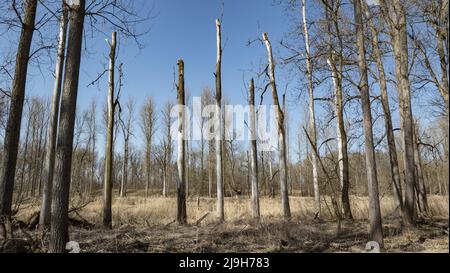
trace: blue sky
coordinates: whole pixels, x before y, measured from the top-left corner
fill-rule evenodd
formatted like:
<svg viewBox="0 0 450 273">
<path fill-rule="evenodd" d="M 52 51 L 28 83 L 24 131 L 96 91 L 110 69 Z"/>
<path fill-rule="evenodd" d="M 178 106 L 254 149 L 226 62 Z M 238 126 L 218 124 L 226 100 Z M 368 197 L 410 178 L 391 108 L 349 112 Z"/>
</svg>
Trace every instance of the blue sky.
<svg viewBox="0 0 450 273">
<path fill-rule="evenodd" d="M 216 58 L 216 39 L 215 20 L 222 14 L 222 1 L 216 0 L 156 0 L 152 1 L 142 0 L 134 0 L 136 8 L 142 5 L 142 9 L 153 9 L 154 18 L 141 26 L 138 30 L 150 29 L 149 33 L 140 38 L 145 47 L 141 50 L 130 40 L 126 41 L 119 35 L 119 43 L 118 62 L 122 62 L 125 76 L 121 99 L 123 105 L 129 97 L 133 97 L 137 103 L 136 108 L 135 128 L 136 136 L 132 141 L 137 145 L 142 144 L 137 119 L 137 113 L 145 96 L 152 96 L 160 109 L 168 100 L 175 101 L 176 95 L 173 83 L 177 60 L 181 58 L 185 61 L 185 83 L 190 96 L 199 96 L 203 88 L 209 86 L 214 91 L 214 73 Z M 286 56 L 286 52 L 281 47 L 279 43 L 296 22 L 289 17 L 283 7 L 275 4 L 273 0 L 225 0 L 224 5 L 224 15 L 222 24 L 223 54 L 222 79 L 223 96 L 232 104 L 245 104 L 245 94 L 248 80 L 256 74 L 267 62 L 267 54 L 264 46 L 259 41 L 247 47 L 247 41 L 261 37 L 262 31 L 267 32 L 274 48 L 275 57 Z M 97 120 L 101 120 L 101 109 L 107 96 L 107 76 L 103 77 L 98 86 L 87 86 L 106 67 L 109 48 L 104 39 L 110 39 L 109 29 L 106 34 L 96 33 L 94 38 L 87 36 L 85 43 L 86 51 L 82 58 L 77 109 L 81 112 L 87 108 L 92 99 L 96 99 L 98 107 Z M 302 87 L 289 71 L 278 64 L 276 68 L 279 96 L 287 89 L 287 108 L 290 115 L 289 128 L 291 136 L 291 157 L 295 157 L 296 143 L 296 134 L 299 122 L 307 119 L 306 98 L 298 101 L 295 94 Z M 35 95 L 50 98 L 53 86 L 53 64 L 49 63 L 47 68 L 42 69 L 42 74 L 35 66 L 30 68 L 27 86 L 27 96 Z M 308 1 L 308 19 L 313 20 L 317 13 L 323 12 L 319 4 L 310 5 L 313 1 Z M 327 92 L 331 86 L 331 81 L 316 90 L 319 94 Z M 323 103 L 316 103 L 318 121 L 321 122 L 321 116 Z M 386 69 L 392 71 L 393 67 L 391 59 L 387 59 Z M 272 98 L 267 94 L 265 102 L 270 103 Z M 99 135 L 102 140 L 104 134 L 99 127 Z M 418 102 L 416 108 L 420 110 L 422 101 Z M 2 43 L 0 49 L 5 50 L 6 43 Z M 394 124 L 399 120 L 394 113 Z M 390 96 L 396 97 L 395 90 Z M 154 143 L 159 143 L 159 135 Z M 376 85 L 373 92 L 378 92 Z M 382 118 L 377 124 L 382 125 Z M 355 131 L 362 129 L 356 126 Z"/>
</svg>

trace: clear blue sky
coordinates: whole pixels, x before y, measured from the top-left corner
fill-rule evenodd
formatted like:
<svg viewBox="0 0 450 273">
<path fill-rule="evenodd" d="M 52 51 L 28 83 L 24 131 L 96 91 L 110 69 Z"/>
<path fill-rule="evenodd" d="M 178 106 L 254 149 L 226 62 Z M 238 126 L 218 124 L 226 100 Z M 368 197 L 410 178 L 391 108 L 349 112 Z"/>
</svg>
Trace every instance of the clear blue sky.
<svg viewBox="0 0 450 273">
<path fill-rule="evenodd" d="M 153 15 L 157 16 L 141 27 L 151 31 L 140 39 L 146 46 L 140 51 L 132 41 L 125 41 L 119 36 L 120 43 L 118 57 L 118 61 L 123 63 L 125 76 L 122 99 L 123 105 L 131 95 L 136 101 L 136 138 L 132 141 L 139 146 L 141 137 L 137 122 L 137 114 L 142 101 L 147 96 L 152 96 L 159 107 L 169 100 L 175 101 L 176 96 L 173 83 L 177 60 L 181 57 L 185 62 L 185 85 L 191 96 L 199 96 L 204 87 L 209 86 L 214 90 L 214 74 L 216 55 L 216 40 L 215 19 L 221 16 L 222 8 L 222 0 L 159 0 L 155 1 L 135 0 L 136 5 L 141 4 L 147 8 L 153 8 Z M 274 47 L 275 57 L 279 57 L 281 49 L 278 43 L 287 32 L 291 30 L 294 23 L 283 8 L 270 0 L 225 0 L 222 26 L 222 34 L 224 50 L 223 55 L 222 79 L 224 96 L 232 104 L 246 104 L 244 95 L 247 84 L 243 80 L 248 81 L 267 61 L 265 47 L 257 41 L 249 47 L 247 41 L 260 37 L 263 31 L 268 33 Z M 84 41 L 89 53 L 82 57 L 78 101 L 79 112 L 86 109 L 93 97 L 98 101 L 98 121 L 102 120 L 100 112 L 107 95 L 107 76 L 99 82 L 99 86 L 86 87 L 107 65 L 108 46 L 104 39 L 110 39 L 109 30 L 105 34 L 99 33 L 93 38 L 89 37 Z M 306 100 L 299 102 L 293 95 L 299 88 L 297 80 L 292 78 L 286 70 L 278 65 L 277 70 L 278 89 L 280 94 L 287 88 L 288 111 L 290 111 L 291 157 L 295 157 L 296 143 L 296 133 L 299 122 L 307 119 Z M 43 75 L 35 68 L 31 68 L 27 89 L 27 95 L 51 96 L 53 84 L 53 64 L 49 64 L 49 70 L 43 70 Z M 309 7 L 308 16 L 314 17 L 316 13 L 322 11 L 315 9 L 316 5 Z M 327 91 L 331 83 L 322 86 L 320 92 Z M 392 72 L 392 62 L 388 61 L 389 66 Z M 265 102 L 271 102 L 270 95 Z M 98 131 L 100 136 L 104 135 L 102 131 Z M 321 110 L 318 106 L 319 118 Z M 382 126 L 382 118 L 378 123 Z"/>
</svg>

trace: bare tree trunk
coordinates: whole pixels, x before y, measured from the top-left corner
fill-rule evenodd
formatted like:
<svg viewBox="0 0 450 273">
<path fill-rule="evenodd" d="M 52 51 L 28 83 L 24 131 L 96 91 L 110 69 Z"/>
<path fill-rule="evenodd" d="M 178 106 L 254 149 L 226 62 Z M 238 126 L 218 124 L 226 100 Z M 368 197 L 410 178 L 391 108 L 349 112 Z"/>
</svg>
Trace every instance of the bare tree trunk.
<svg viewBox="0 0 450 273">
<path fill-rule="evenodd" d="M 221 106 L 222 102 L 221 83 L 221 61 L 222 57 L 221 36 L 221 24 L 218 18 L 216 21 L 217 43 L 217 57 L 215 77 L 216 79 L 216 103 L 217 109 L 216 118 L 218 118 L 219 127 L 218 134 L 220 135 L 216 135 L 215 147 L 216 157 L 216 169 L 217 201 L 217 216 L 220 221 L 224 221 L 224 193 L 223 166 L 223 157 L 222 159 L 223 151 L 223 125 L 222 108 Z"/>
<path fill-rule="evenodd" d="M 268 38 L 267 33 L 263 33 L 263 40 L 266 46 L 268 55 L 269 69 L 270 84 L 272 87 L 273 102 L 277 109 L 278 132 L 279 148 L 279 157 L 280 179 L 280 188 L 281 202 L 283 214 L 286 219 L 291 217 L 289 202 L 289 198 L 287 186 L 287 169 L 286 146 L 286 142 L 284 120 L 284 114 L 281 108 L 279 103 L 277 90 L 275 78 L 275 65 L 273 60 L 272 49 L 270 42 Z"/>
<path fill-rule="evenodd" d="M 403 218 L 405 226 L 411 226 L 415 225 L 415 186 L 416 182 L 415 173 L 414 152 L 413 129 L 413 120 L 411 108 L 411 100 L 409 76 L 408 53 L 406 21 L 405 9 L 401 0 L 393 0 L 392 3 L 386 3 L 386 0 L 380 0 L 381 9 L 390 28 L 390 33 L 394 51 L 395 67 L 397 81 L 400 111 L 401 127 L 403 134 L 403 145 L 404 149 L 403 158 L 405 169 L 405 180 L 406 184 L 404 208 Z"/>
<path fill-rule="evenodd" d="M 104 190 L 103 197 L 103 227 L 108 229 L 112 228 L 112 213 L 111 209 L 112 199 L 112 177 L 113 169 L 114 151 L 113 147 L 114 131 L 114 114 L 115 110 L 114 99 L 114 74 L 115 66 L 116 36 L 116 32 L 112 32 L 112 40 L 110 45 L 109 66 L 109 78 L 108 107 L 107 141 L 106 145 L 105 158 Z"/>
<path fill-rule="evenodd" d="M 179 60 L 178 63 L 179 72 L 178 89 L 177 99 L 179 112 L 178 113 L 178 151 L 177 160 L 178 168 L 177 191 L 177 222 L 180 224 L 186 224 L 187 220 L 186 207 L 186 163 L 185 158 L 186 154 L 186 139 L 185 141 L 186 133 L 185 129 L 186 124 L 185 109 L 185 98 L 184 75 L 184 64 L 183 60 Z"/>
<path fill-rule="evenodd" d="M 378 242 L 379 246 L 383 249 L 383 237 L 381 215 L 378 188 L 378 182 L 373 137 L 372 118 L 370 100 L 368 77 L 367 73 L 366 52 L 364 41 L 364 37 L 362 19 L 362 12 L 360 0 L 354 0 L 354 11 L 356 34 L 356 40 L 358 51 L 358 63 L 360 75 L 359 84 L 359 92 L 360 90 L 363 117 L 365 141 L 365 157 L 367 173 L 369 200 L 369 219 L 370 225 L 369 232 L 371 240 Z"/>
<path fill-rule="evenodd" d="M 125 197 L 126 195 L 126 187 L 128 179 L 128 167 L 129 147 L 129 141 L 128 137 L 126 137 L 124 145 L 124 155 L 122 169 L 122 177 L 120 191 L 120 197 Z"/>
<path fill-rule="evenodd" d="M 69 238 L 68 229 L 68 216 L 70 181 L 72 160 L 73 142 L 77 95 L 78 91 L 78 83 L 80 66 L 84 19 L 85 15 L 85 0 L 79 0 L 76 4 L 72 4 L 71 11 L 68 38 L 67 58 L 66 59 L 64 81 L 60 112 L 59 132 L 57 144 L 55 167 L 55 177 L 52 195 L 51 228 L 49 252 L 64 253 L 66 244 Z"/>
<path fill-rule="evenodd" d="M 254 81 L 255 80 L 251 79 L 249 89 L 250 118 L 251 148 L 251 153 L 250 158 L 251 156 L 249 167 L 251 166 L 251 195 L 252 213 L 253 217 L 258 219 L 260 218 L 259 195 L 258 167 L 257 158 L 257 144 L 256 123 L 255 102 L 254 85 Z"/>
<path fill-rule="evenodd" d="M 390 162 L 390 167 L 395 206 L 399 213 L 401 214 L 403 209 L 403 200 L 401 186 L 397 152 L 390 109 L 386 77 L 381 52 L 379 46 L 378 31 L 375 27 L 372 20 L 372 16 L 366 2 L 361 0 L 361 6 L 367 18 L 372 37 L 372 49 L 378 70 L 379 83 L 381 92 L 381 101 L 384 115 L 386 135 L 387 139 Z"/>
<path fill-rule="evenodd" d="M 50 226 L 51 204 L 51 197 L 53 182 L 55 159 L 56 142 L 59 111 L 61 92 L 61 88 L 65 55 L 66 43 L 66 37 L 68 21 L 68 13 L 67 6 L 63 0 L 62 14 L 60 20 L 59 38 L 57 56 L 55 71 L 55 76 L 52 101 L 48 134 L 48 143 L 46 153 L 44 169 L 44 185 L 40 215 L 39 226 L 42 230 Z"/>
<path fill-rule="evenodd" d="M 308 83 L 309 105 L 309 133 L 310 137 L 313 142 L 313 146 L 317 147 L 316 125 L 315 121 L 314 98 L 313 82 L 312 73 L 312 67 L 310 47 L 309 36 L 306 14 L 306 1 L 302 0 L 302 6 L 303 28 L 306 51 L 306 59 L 307 73 Z M 316 153 L 313 151 L 311 154 L 313 181 L 315 204 L 315 210 L 319 218 L 321 213 L 320 198 L 320 194 L 318 178 L 318 170 Z"/>
<path fill-rule="evenodd" d="M 25 89 L 30 51 L 35 25 L 35 21 L 37 4 L 37 0 L 26 0 L 25 17 L 22 23 L 22 28 L 16 55 L 15 71 L 13 80 L 9 113 L 5 133 L 3 160 L 3 166 L 0 181 L 0 228 L 4 220 L 10 223 L 12 201 L 15 175 L 17 160 L 22 115 L 25 93 Z"/>
</svg>

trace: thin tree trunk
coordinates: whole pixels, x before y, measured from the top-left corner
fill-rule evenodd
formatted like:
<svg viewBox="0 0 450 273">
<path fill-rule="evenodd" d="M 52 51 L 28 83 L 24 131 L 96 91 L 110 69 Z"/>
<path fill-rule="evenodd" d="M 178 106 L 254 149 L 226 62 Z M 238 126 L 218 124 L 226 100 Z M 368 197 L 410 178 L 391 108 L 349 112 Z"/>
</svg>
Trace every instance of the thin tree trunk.
<svg viewBox="0 0 450 273">
<path fill-rule="evenodd" d="M 252 216 L 258 220 L 260 217 L 259 194 L 258 168 L 257 157 L 257 144 L 256 123 L 255 102 L 254 85 L 254 81 L 255 80 L 251 79 L 249 89 L 250 118 L 251 148 L 250 162 L 251 170 L 251 194 Z"/>
<path fill-rule="evenodd" d="M 51 227 L 49 252 L 64 253 L 66 244 L 69 238 L 68 229 L 68 215 L 70 184 L 73 144 L 74 128 L 79 75 L 85 11 L 85 0 L 79 0 L 76 5 L 72 5 L 71 10 L 68 38 L 67 59 L 66 57 L 63 91 L 62 95 L 60 112 L 59 133 L 57 143 L 54 182 L 52 196 Z"/>
<path fill-rule="evenodd" d="M 386 136 L 387 137 L 388 149 L 390 161 L 390 167 L 395 206 L 399 213 L 401 214 L 403 209 L 403 202 L 402 191 L 400 181 L 400 177 L 397 152 L 390 109 L 386 77 L 381 52 L 379 46 L 378 32 L 374 25 L 370 11 L 365 1 L 361 1 L 361 5 L 367 18 L 372 37 L 372 52 L 373 52 L 378 70 L 379 83 L 381 92 L 381 100 L 384 116 Z"/>
<path fill-rule="evenodd" d="M 223 120 L 221 106 L 222 102 L 221 99 L 222 95 L 221 90 L 221 62 L 222 58 L 221 35 L 221 24 L 218 18 L 216 21 L 217 43 L 217 57 L 215 77 L 216 79 L 216 105 L 217 109 L 216 118 L 218 118 L 218 122 L 219 126 L 218 135 L 216 135 L 215 147 L 216 157 L 216 170 L 217 202 L 217 216 L 220 221 L 224 221 L 224 191 L 223 168 L 223 161 L 222 157 L 223 151 Z"/>
<path fill-rule="evenodd" d="M 177 222 L 180 224 L 186 224 L 187 220 L 186 207 L 186 157 L 186 144 L 185 111 L 185 98 L 184 75 L 184 62 L 179 59 L 178 64 L 179 71 L 178 90 L 177 98 L 179 111 L 178 114 L 178 151 L 177 160 L 178 168 L 177 191 Z"/>
<path fill-rule="evenodd" d="M 126 195 L 126 187 L 128 179 L 128 167 L 129 147 L 129 136 L 126 136 L 125 142 L 124 145 L 124 155 L 122 169 L 122 176 L 120 192 L 120 197 L 125 197 Z"/>
<path fill-rule="evenodd" d="M 420 149 L 420 143 L 418 137 L 418 129 L 416 124 L 415 128 L 414 137 L 415 144 L 414 151 L 414 156 L 416 167 L 417 186 L 416 184 L 418 199 L 419 209 L 421 212 L 426 214 L 429 213 L 429 209 L 427 197 L 427 192 L 425 184 L 424 176 L 423 172 L 421 156 Z"/>
<path fill-rule="evenodd" d="M 316 125 L 315 121 L 314 98 L 313 82 L 312 73 L 312 65 L 310 47 L 309 35 L 306 14 L 306 1 L 302 0 L 302 7 L 303 29 L 305 39 L 306 57 L 307 74 L 308 82 L 309 106 L 309 133 L 310 137 L 313 142 L 313 147 L 317 147 Z M 314 192 L 315 206 L 316 212 L 319 218 L 321 213 L 320 198 L 320 193 L 318 177 L 318 170 L 316 153 L 313 151 L 311 154 L 313 181 Z"/>
<path fill-rule="evenodd" d="M 268 38 L 267 33 L 263 33 L 263 40 L 266 46 L 267 51 L 268 55 L 269 69 L 270 84 L 272 87 L 273 102 L 277 109 L 278 132 L 279 148 L 279 157 L 280 179 L 280 192 L 281 198 L 282 212 L 284 217 L 289 219 L 291 216 L 289 202 L 289 198 L 287 186 L 287 169 L 286 146 L 286 142 L 284 120 L 284 114 L 281 108 L 279 103 L 277 90 L 275 78 L 275 65 L 273 60 L 272 49 L 270 42 Z"/>
<path fill-rule="evenodd" d="M 56 142 L 59 111 L 63 73 L 66 44 L 66 39 L 68 20 L 68 13 L 67 6 L 63 0 L 62 14 L 60 19 L 60 23 L 58 48 L 55 72 L 55 76 L 51 109 L 49 122 L 48 137 L 48 142 L 44 166 L 44 175 L 43 173 L 44 184 L 41 209 L 40 213 L 39 226 L 42 229 L 48 228 L 50 224 L 51 210 L 51 195 L 53 186 L 53 182 L 55 159 Z"/>
<path fill-rule="evenodd" d="M 378 242 L 380 248 L 384 248 L 381 215 L 378 188 L 378 182 L 373 137 L 372 118 L 370 101 L 369 86 L 367 71 L 367 65 L 365 56 L 366 52 L 364 41 L 364 37 L 362 19 L 362 12 L 360 0 L 354 0 L 354 11 L 356 34 L 356 40 L 358 51 L 358 63 L 360 76 L 359 85 L 359 89 L 361 97 L 365 140 L 365 156 L 367 175 L 369 199 L 369 219 L 370 225 L 369 232 L 371 240 Z"/>
<path fill-rule="evenodd" d="M 25 16 L 23 21 L 22 28 L 16 55 L 16 60 L 14 76 L 12 86 L 10 106 L 7 124 L 5 131 L 3 167 L 0 179 L 0 228 L 4 220 L 10 222 L 14 183 L 20 135 L 21 121 L 22 117 L 28 66 L 30 51 L 35 25 L 35 21 L 37 4 L 37 0 L 27 0 L 25 8 Z"/>
<path fill-rule="evenodd" d="M 106 145 L 105 158 L 105 166 L 103 202 L 103 228 L 112 228 L 112 213 L 111 209 L 112 199 L 112 179 L 113 169 L 112 171 L 114 156 L 113 142 L 114 136 L 114 114 L 115 110 L 114 99 L 114 78 L 115 62 L 116 40 L 116 32 L 112 32 L 112 40 L 110 45 L 109 66 L 109 78 L 108 107 L 107 141 Z"/>
</svg>

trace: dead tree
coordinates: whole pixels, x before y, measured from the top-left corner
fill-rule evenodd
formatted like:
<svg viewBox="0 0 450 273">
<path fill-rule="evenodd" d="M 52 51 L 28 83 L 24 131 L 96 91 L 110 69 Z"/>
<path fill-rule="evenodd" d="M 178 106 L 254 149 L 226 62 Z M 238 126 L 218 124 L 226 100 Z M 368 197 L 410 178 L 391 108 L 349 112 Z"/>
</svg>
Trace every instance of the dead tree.
<svg viewBox="0 0 450 273">
<path fill-rule="evenodd" d="M 259 219 L 260 215 L 259 198 L 258 172 L 257 153 L 257 145 L 256 122 L 255 102 L 254 85 L 254 81 L 255 80 L 251 79 L 249 89 L 249 98 L 250 114 L 249 112 L 250 118 L 250 130 L 251 138 L 250 142 L 251 148 L 251 156 L 249 167 L 249 169 L 251 165 L 251 200 L 252 214 L 254 218 Z"/>
<path fill-rule="evenodd" d="M 217 131 L 215 144 L 216 160 L 216 175 L 217 197 L 217 214 L 219 221 L 224 221 L 224 195 L 223 162 L 223 131 L 224 129 L 222 113 L 222 103 L 221 80 L 221 64 L 222 58 L 221 35 L 221 23 L 219 19 L 216 19 L 217 45 L 217 58 L 215 75 L 216 85 L 216 119 L 218 119 L 218 125 L 219 127 Z"/>
<path fill-rule="evenodd" d="M 3 160 L 3 166 L 0 178 L 0 229 L 2 228 L 4 221 L 9 222 L 11 215 L 11 210 L 13 194 L 14 182 L 19 144 L 21 123 L 23 108 L 25 93 L 25 89 L 30 52 L 33 35 L 35 28 L 35 21 L 37 5 L 38 0 L 27 0 L 25 6 L 25 15 L 23 19 L 19 17 L 21 24 L 21 32 L 16 54 L 16 61 L 11 93 L 9 113 L 5 133 Z M 13 4 L 15 9 L 15 2 Z"/>
<path fill-rule="evenodd" d="M 62 13 L 60 19 L 59 37 L 55 72 L 55 76 L 52 100 L 49 125 L 48 134 L 48 143 L 46 151 L 44 170 L 44 184 L 42 198 L 42 202 L 39 223 L 39 227 L 42 229 L 50 227 L 51 202 L 51 197 L 53 182 L 54 169 L 57 131 L 59 112 L 61 92 L 61 85 L 62 81 L 66 46 L 66 39 L 68 20 L 68 10 L 65 1 L 62 1 Z"/>
<path fill-rule="evenodd" d="M 178 75 L 179 73 L 177 98 L 178 106 L 178 130 L 177 134 L 178 138 L 178 149 L 177 162 L 178 168 L 177 191 L 177 222 L 180 224 L 186 224 L 187 220 L 186 207 L 186 153 L 186 133 L 185 100 L 184 72 L 184 64 L 183 60 L 178 60 Z"/>
<path fill-rule="evenodd" d="M 129 158 L 129 153 L 130 139 L 133 135 L 133 131 L 134 109 L 135 102 L 131 99 L 127 103 L 126 109 L 127 107 L 127 116 L 126 121 L 121 123 L 122 130 L 124 141 L 124 151 L 122 169 L 122 175 L 120 191 L 120 197 L 126 197 L 127 191 L 128 180 Z"/>
<path fill-rule="evenodd" d="M 103 228 L 112 228 L 112 214 L 111 210 L 112 198 L 112 183 L 113 163 L 114 157 L 113 153 L 114 125 L 114 120 L 115 104 L 114 99 L 115 95 L 114 92 L 115 84 L 114 79 L 116 52 L 116 32 L 112 32 L 112 40 L 110 44 L 109 65 L 109 88 L 107 101 L 108 105 L 107 142 L 106 140 L 105 160 L 104 189 L 103 196 Z"/>
<path fill-rule="evenodd" d="M 286 146 L 286 142 L 284 120 L 284 114 L 280 106 L 277 90 L 275 78 L 275 64 L 273 58 L 271 45 L 267 35 L 267 33 L 263 33 L 263 40 L 266 46 L 268 56 L 270 84 L 272 88 L 273 103 L 277 109 L 277 123 L 279 147 L 279 156 L 280 178 L 280 190 L 282 210 L 283 215 L 286 219 L 291 217 L 289 202 L 289 199 L 287 185 L 287 169 Z"/>
<path fill-rule="evenodd" d="M 315 118 L 314 95 L 313 82 L 312 59 L 311 54 L 308 27 L 306 15 L 306 1 L 302 0 L 302 7 L 303 29 L 305 43 L 306 53 L 306 64 L 308 83 L 309 107 L 309 133 L 310 137 L 313 142 L 313 147 L 317 147 L 316 125 Z M 315 209 L 318 216 L 320 217 L 321 212 L 320 197 L 320 192 L 318 178 L 318 166 L 316 153 L 312 150 L 311 157 L 312 169 L 315 204 Z"/>
<path fill-rule="evenodd" d="M 65 64 L 65 69 L 64 80 L 60 111 L 59 134 L 57 140 L 57 145 L 55 167 L 55 177 L 52 195 L 51 227 L 49 252 L 64 253 L 66 244 L 69 238 L 68 229 L 68 218 L 69 196 L 71 169 L 73 145 L 73 139 L 79 76 L 85 12 L 85 0 L 80 0 L 71 6 L 71 13 L 69 26 L 67 56 Z"/>
<path fill-rule="evenodd" d="M 383 236 L 380 206 L 378 188 L 378 181 L 374 146 L 371 109 L 368 77 L 367 73 L 366 52 L 364 41 L 363 23 L 362 16 L 361 0 L 354 0 L 354 11 L 356 34 L 356 42 L 358 54 L 359 80 L 359 87 L 363 116 L 363 121 L 365 141 L 365 155 L 369 201 L 369 215 L 370 229 L 369 227 L 370 240 L 378 242 L 379 246 L 383 249 Z"/>
</svg>

